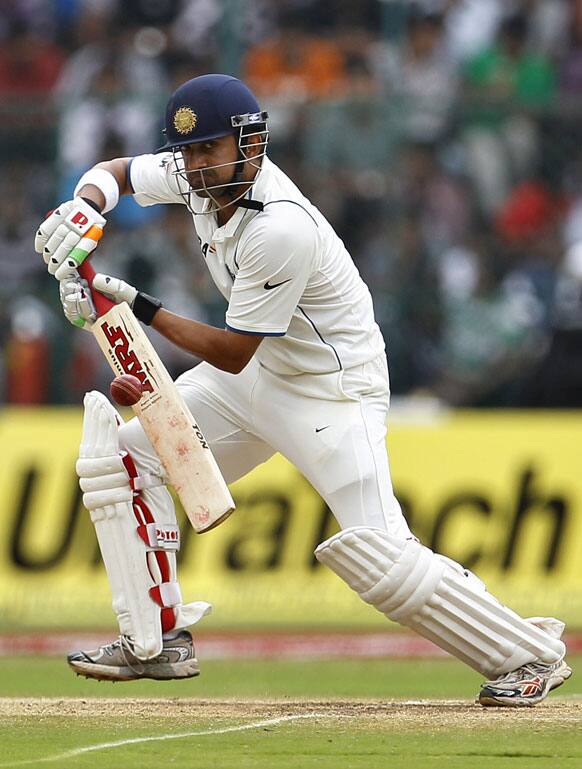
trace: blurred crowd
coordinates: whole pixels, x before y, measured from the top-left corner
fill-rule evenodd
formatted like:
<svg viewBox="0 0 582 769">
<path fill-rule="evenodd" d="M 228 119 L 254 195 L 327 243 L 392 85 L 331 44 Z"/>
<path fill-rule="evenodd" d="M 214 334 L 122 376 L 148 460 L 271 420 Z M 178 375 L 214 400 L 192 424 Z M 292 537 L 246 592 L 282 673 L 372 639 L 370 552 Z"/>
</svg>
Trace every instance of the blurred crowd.
<svg viewBox="0 0 582 769">
<path fill-rule="evenodd" d="M 394 394 L 431 396 L 454 406 L 561 407 L 582 406 L 582 0 L 144 0 L 0 0 L 0 401 L 7 403 L 79 403 L 86 388 L 106 386 L 111 377 L 96 346 L 62 319 L 55 285 L 32 246 L 36 225 L 56 202 L 70 198 L 79 174 L 99 160 L 151 151 L 162 143 L 162 116 L 169 93 L 183 80 L 207 72 L 227 72 L 246 79 L 270 114 L 270 157 L 284 168 L 335 226 L 372 291 L 377 317 L 386 338 Z M 169 309 L 222 326 L 225 306 L 205 271 L 187 210 L 173 206 L 142 208 L 125 198 L 108 219 L 106 238 L 94 258 L 98 268 L 121 276 L 163 299 Z M 192 359 L 158 338 L 155 342 L 174 376 L 192 364 Z"/>
</svg>

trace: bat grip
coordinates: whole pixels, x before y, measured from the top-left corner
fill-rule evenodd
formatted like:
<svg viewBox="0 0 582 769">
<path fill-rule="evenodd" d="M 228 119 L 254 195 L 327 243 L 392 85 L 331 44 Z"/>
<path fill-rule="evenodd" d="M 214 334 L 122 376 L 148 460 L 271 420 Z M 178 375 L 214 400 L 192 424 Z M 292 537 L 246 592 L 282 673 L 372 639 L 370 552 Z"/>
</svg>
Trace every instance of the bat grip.
<svg viewBox="0 0 582 769">
<path fill-rule="evenodd" d="M 111 308 L 115 306 L 115 303 L 113 302 L 100 292 L 92 289 L 93 280 L 96 274 L 94 269 L 87 259 L 78 267 L 78 271 L 82 278 L 86 279 L 92 291 L 91 293 L 97 314 L 100 317 L 107 313 Z"/>
</svg>

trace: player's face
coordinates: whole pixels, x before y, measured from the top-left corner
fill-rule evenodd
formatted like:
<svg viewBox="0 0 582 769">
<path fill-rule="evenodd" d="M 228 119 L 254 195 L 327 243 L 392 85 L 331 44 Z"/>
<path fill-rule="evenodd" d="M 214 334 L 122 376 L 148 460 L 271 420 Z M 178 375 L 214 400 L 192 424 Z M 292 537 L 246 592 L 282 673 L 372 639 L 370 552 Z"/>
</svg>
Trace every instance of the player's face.
<svg viewBox="0 0 582 769">
<path fill-rule="evenodd" d="M 223 137 L 182 146 L 173 150 L 174 162 L 173 175 L 179 179 L 180 194 L 191 213 L 214 213 L 224 209 L 233 212 L 235 203 L 243 197 L 251 187 L 261 167 L 261 160 L 265 153 L 268 134 L 264 129 L 244 135 L 232 134 Z M 210 203 L 203 212 L 197 212 L 192 200 L 192 196 L 209 199 Z"/>
<path fill-rule="evenodd" d="M 228 187 L 221 190 L 221 185 L 226 185 L 232 182 L 235 167 L 233 164 L 237 161 L 238 155 L 237 141 L 234 135 L 230 135 L 216 139 L 187 145 L 181 149 L 185 167 L 190 185 L 200 197 L 210 197 L 209 192 L 204 188 L 212 188 L 213 197 L 220 197 Z"/>
</svg>

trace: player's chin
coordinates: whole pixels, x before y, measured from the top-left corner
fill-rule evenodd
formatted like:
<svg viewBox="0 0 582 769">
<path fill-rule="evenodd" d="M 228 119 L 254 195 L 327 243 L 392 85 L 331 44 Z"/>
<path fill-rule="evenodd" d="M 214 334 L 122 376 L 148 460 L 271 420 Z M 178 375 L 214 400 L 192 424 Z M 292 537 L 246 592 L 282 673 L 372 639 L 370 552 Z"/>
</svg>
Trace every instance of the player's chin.
<svg viewBox="0 0 582 769">
<path fill-rule="evenodd" d="M 224 194 L 228 187 L 221 186 L 215 185 L 217 186 L 208 186 L 205 188 L 193 188 L 192 191 L 197 197 L 206 199 L 220 197 Z"/>
</svg>

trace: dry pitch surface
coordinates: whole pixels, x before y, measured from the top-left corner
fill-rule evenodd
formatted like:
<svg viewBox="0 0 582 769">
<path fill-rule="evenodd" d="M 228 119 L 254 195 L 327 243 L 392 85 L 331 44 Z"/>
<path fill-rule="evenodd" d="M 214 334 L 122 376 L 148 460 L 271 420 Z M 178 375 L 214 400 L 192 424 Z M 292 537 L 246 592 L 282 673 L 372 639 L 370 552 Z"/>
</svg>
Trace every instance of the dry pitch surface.
<svg viewBox="0 0 582 769">
<path fill-rule="evenodd" d="M 69 717 L 94 719 L 107 718 L 114 713 L 117 720 L 144 718 L 168 719 L 176 722 L 213 721 L 259 720 L 308 714 L 315 718 L 344 719 L 373 724 L 376 729 L 407 728 L 445 729 L 454 728 L 470 729 L 484 727 L 507 728 L 534 721 L 537 726 L 549 726 L 564 727 L 577 725 L 582 729 L 582 700 L 561 699 L 554 697 L 536 708 L 484 708 L 468 700 L 398 700 L 385 702 L 328 700 L 282 701 L 278 700 L 258 700 L 239 702 L 233 700 L 163 699 L 106 699 L 44 698 L 0 698 L 0 719 L 25 718 Z"/>
<path fill-rule="evenodd" d="M 206 663 L 201 678 L 185 682 L 134 682 L 126 686 L 101 684 L 71 675 L 62 659 L 0 657 L 0 769 L 173 769 L 443 769 L 466 769 L 487 764 L 499 769 L 582 769 L 582 690 L 577 676 L 540 706 L 532 709 L 483 709 L 465 696 L 478 692 L 479 676 L 452 660 L 212 660 Z M 579 657 L 571 660 L 575 672 L 581 668 Z"/>
<path fill-rule="evenodd" d="M 463 769 L 484 761 L 493 762 L 497 769 L 581 769 L 582 763 L 582 700 L 553 699 L 534 709 L 484 709 L 470 701 L 456 700 L 428 701 L 262 700 L 132 699 L 4 698 L 0 700 L 0 769 L 51 769 L 158 769 L 162 766 L 196 769 L 338 769 L 380 769 L 387 766 L 393 769 Z"/>
</svg>

